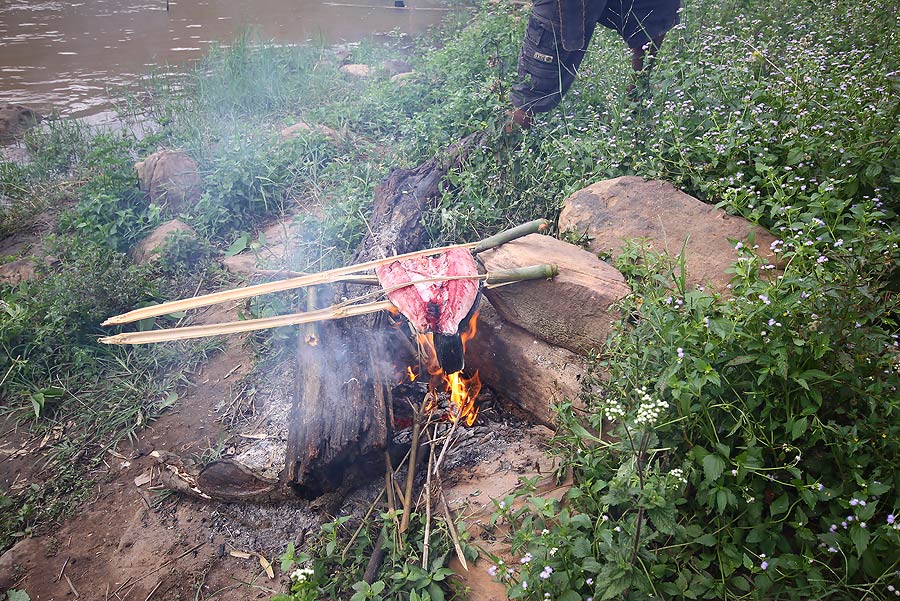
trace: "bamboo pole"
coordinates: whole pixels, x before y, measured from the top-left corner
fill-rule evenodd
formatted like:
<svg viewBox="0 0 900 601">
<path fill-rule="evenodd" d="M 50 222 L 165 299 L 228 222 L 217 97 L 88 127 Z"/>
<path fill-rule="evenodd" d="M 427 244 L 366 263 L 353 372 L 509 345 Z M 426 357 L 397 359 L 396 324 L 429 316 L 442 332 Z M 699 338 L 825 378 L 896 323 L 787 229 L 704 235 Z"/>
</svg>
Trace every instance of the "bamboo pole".
<svg viewBox="0 0 900 601">
<path fill-rule="evenodd" d="M 339 319 L 372 313 L 393 308 L 395 306 L 389 301 L 380 301 L 363 304 L 344 306 L 334 306 L 318 310 L 281 316 L 215 324 L 175 328 L 143 332 L 124 333 L 113 336 L 100 338 L 100 342 L 106 344 L 143 344 L 227 334 L 232 334 L 291 325 L 298 325 L 334 319 Z"/>
<path fill-rule="evenodd" d="M 119 315 L 111 317 L 102 323 L 103 326 L 129 323 L 143 319 L 234 300 L 314 285 L 333 283 L 338 277 L 356 273 L 404 259 L 425 256 L 462 248 L 471 250 L 476 253 L 484 251 L 528 234 L 546 230 L 550 226 L 546 220 L 541 219 L 530 222 L 492 236 L 480 242 L 453 245 L 437 248 L 421 250 L 334 269 L 314 274 L 214 293 L 192 298 L 173 301 L 138 309 Z"/>
<path fill-rule="evenodd" d="M 164 329 L 142 332 L 124 333 L 98 339 L 103 344 L 143 344 L 195 338 L 218 335 L 232 334 L 291 325 L 297 325 L 350 317 L 386 310 L 397 310 L 391 301 L 377 301 L 360 304 L 350 304 L 342 303 L 318 310 L 273 317 L 205 325 Z M 441 276 L 398 284 L 383 292 L 389 292 L 418 283 L 465 279 L 486 280 L 488 289 L 520 281 L 551 278 L 558 274 L 558 266 L 546 264 L 471 276 Z"/>
</svg>

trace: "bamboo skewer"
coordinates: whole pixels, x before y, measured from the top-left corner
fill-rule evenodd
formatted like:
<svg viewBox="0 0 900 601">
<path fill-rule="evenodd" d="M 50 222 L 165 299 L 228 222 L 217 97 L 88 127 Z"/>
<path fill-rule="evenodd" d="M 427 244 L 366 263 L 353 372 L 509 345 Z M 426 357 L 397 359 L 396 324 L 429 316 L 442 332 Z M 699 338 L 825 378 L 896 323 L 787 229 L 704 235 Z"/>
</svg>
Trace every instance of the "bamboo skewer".
<svg viewBox="0 0 900 601">
<path fill-rule="evenodd" d="M 178 300 L 138 309 L 119 315 L 111 317 L 102 323 L 103 326 L 123 324 L 180 311 L 281 291 L 335 282 L 338 277 L 356 273 L 400 260 L 436 254 L 456 249 L 469 249 L 476 254 L 531 233 L 546 230 L 549 224 L 546 220 L 536 220 L 505 231 L 479 242 L 451 245 L 438 248 L 426 249 L 334 269 L 309 275 L 208 294 L 202 296 Z"/>
<path fill-rule="evenodd" d="M 395 306 L 389 301 L 379 301 L 365 304 L 342 306 L 335 306 L 313 311 L 292 314 L 281 316 L 215 324 L 141 332 L 125 333 L 99 339 L 103 344 L 143 344 L 227 334 L 232 334 L 291 325 L 298 325 L 333 319 L 338 319 L 362 315 L 390 309 Z"/>
<path fill-rule="evenodd" d="M 98 339 L 103 344 L 143 344 L 247 332 L 257 330 L 359 316 L 384 310 L 397 310 L 392 302 L 387 300 L 356 304 L 341 303 L 322 309 L 279 316 L 213 324 L 155 330 L 151 331 L 123 333 Z M 519 281 L 550 278 L 558 274 L 558 266 L 546 264 L 470 276 L 441 276 L 402 283 L 377 293 L 387 293 L 418 283 L 465 279 L 485 280 L 489 289 Z M 359 300 L 370 295 L 353 299 Z"/>
</svg>

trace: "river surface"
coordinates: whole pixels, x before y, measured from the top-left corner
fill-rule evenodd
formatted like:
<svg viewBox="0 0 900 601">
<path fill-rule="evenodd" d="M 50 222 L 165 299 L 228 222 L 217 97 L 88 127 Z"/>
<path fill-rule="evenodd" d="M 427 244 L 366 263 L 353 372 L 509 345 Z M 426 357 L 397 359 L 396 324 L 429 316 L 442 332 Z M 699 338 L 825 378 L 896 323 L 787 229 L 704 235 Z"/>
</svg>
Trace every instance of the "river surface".
<svg viewBox="0 0 900 601">
<path fill-rule="evenodd" d="M 81 2 L 26 0 L 0 0 L 0 103 L 25 104 L 46 112 L 57 110 L 64 115 L 82 117 L 106 111 L 123 88 L 142 78 L 155 66 L 169 65 L 171 70 L 183 70 L 186 64 L 204 54 L 212 43 L 227 43 L 240 31 L 249 29 L 263 39 L 286 43 L 322 42 L 333 43 L 353 42 L 391 32 L 414 34 L 422 32 L 447 14 L 446 0 L 407 0 L 407 8 L 394 8 L 394 0 L 170 0 L 168 11 L 165 0 L 88 0 Z"/>
</svg>

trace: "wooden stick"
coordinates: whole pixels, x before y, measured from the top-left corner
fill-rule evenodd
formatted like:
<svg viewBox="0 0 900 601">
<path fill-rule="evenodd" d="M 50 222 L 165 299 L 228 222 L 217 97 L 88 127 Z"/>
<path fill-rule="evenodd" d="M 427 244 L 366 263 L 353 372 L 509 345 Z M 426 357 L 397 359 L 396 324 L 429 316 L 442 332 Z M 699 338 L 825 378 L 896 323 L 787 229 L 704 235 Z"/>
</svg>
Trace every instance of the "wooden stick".
<svg viewBox="0 0 900 601">
<path fill-rule="evenodd" d="M 335 282 L 339 282 L 362 285 L 380 285 L 376 275 L 352 275 L 350 276 L 342 276 L 334 279 Z M 293 278 L 306 276 L 311 274 L 304 272 L 299 272 L 285 269 L 279 270 L 257 269 L 254 274 L 268 276 L 288 278 Z"/>
<path fill-rule="evenodd" d="M 149 601 L 152 596 L 161 585 L 163 581 L 159 581 L 156 585 L 150 592 L 147 596 L 144 601 Z"/>
<path fill-rule="evenodd" d="M 447 451 L 452 441 L 453 436 L 462 418 L 458 415 L 453 421 L 449 433 L 440 453 L 432 471 L 437 474 Z"/>
<path fill-rule="evenodd" d="M 419 441 L 421 430 L 420 414 L 418 408 L 414 408 L 412 438 L 406 480 L 403 504 L 404 504 L 402 516 L 399 531 L 402 534 L 407 530 L 412 509 L 412 501 L 413 487 L 416 469 L 416 460 L 418 452 Z"/>
<path fill-rule="evenodd" d="M 549 222 L 544 219 L 540 219 L 522 224 L 494 235 L 476 244 L 472 251 L 475 254 L 491 249 L 521 237 L 534 233 L 546 231 L 549 227 Z"/>
<path fill-rule="evenodd" d="M 454 520 L 448 503 L 445 496 L 440 475 L 436 473 L 435 476 L 439 492 L 439 496 L 441 503 L 444 515 L 458 559 L 465 570 L 468 571 L 467 562 L 463 553 L 456 528 L 455 520 Z"/>
<path fill-rule="evenodd" d="M 434 460 L 434 435 L 429 434 L 430 443 L 429 448 L 429 459 L 426 473 L 425 496 L 426 518 L 424 535 L 423 550 L 422 568 L 427 570 L 429 556 L 430 544 L 431 508 L 431 498 L 432 494 L 431 479 L 431 473 Z"/>
<path fill-rule="evenodd" d="M 381 566 L 384 560 L 385 552 L 383 548 L 384 536 L 384 530 L 382 530 L 377 538 L 375 542 L 374 547 L 363 576 L 363 580 L 369 584 L 374 583 Z"/>
<path fill-rule="evenodd" d="M 56 576 L 55 582 L 59 582 L 62 577 L 66 567 L 70 559 L 71 558 L 67 557 L 64 562 L 57 577 Z"/>
<path fill-rule="evenodd" d="M 67 574 L 63 574 L 63 575 L 71 590 L 75 597 L 75 598 L 79 598 L 80 596 L 79 592 L 77 590 L 74 586 L 71 580 Z"/>
<path fill-rule="evenodd" d="M 420 250 L 400 255 L 334 269 L 323 272 L 280 281 L 272 282 L 173 301 L 139 309 L 110 318 L 103 322 L 102 326 L 130 323 L 139 320 L 185 310 L 233 300 L 237 300 L 269 293 L 334 282 L 337 277 L 355 273 L 403 259 L 419 257 L 461 248 L 471 249 L 476 253 L 484 251 L 527 234 L 545 230 L 549 225 L 546 220 L 537 220 L 516 227 L 479 242 L 453 245 L 437 248 Z"/>
<path fill-rule="evenodd" d="M 106 344 L 142 344 L 238 333 L 264 329 L 351 317 L 396 308 L 390 301 L 378 301 L 370 303 L 354 304 L 342 303 L 318 310 L 273 317 L 188 327 L 163 329 L 143 332 L 126 333 L 100 338 L 99 342 Z M 391 292 L 418 283 L 465 279 L 481 279 L 486 281 L 488 289 L 520 281 L 551 278 L 558 274 L 558 265 L 544 264 L 509 270 L 503 270 L 475 276 L 438 276 L 417 281 L 405 282 L 379 292 Z"/>
<path fill-rule="evenodd" d="M 268 318 L 263 318 L 219 324 L 203 325 L 143 332 L 124 333 L 109 337 L 100 338 L 100 342 L 106 344 L 142 344 L 226 334 L 231 334 L 290 325 L 304 324 L 327 320 L 344 318 L 367 314 L 389 309 L 395 306 L 389 301 L 379 301 L 357 305 L 341 306 L 336 305 L 324 309 Z"/>
<path fill-rule="evenodd" d="M 352 544 L 356 539 L 365 525 L 370 515 L 381 499 L 384 494 L 386 489 L 383 489 L 372 504 L 363 518 L 360 524 L 344 548 L 341 555 L 341 559 L 344 560 Z"/>
</svg>

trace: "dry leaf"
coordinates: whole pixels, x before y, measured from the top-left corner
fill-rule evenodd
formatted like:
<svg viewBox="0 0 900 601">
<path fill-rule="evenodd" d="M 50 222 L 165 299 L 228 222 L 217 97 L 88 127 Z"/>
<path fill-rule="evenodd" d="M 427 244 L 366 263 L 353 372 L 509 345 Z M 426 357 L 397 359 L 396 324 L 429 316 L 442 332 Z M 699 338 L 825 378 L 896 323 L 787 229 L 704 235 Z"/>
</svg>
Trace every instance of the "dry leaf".
<svg viewBox="0 0 900 601">
<path fill-rule="evenodd" d="M 230 556 L 243 559 L 248 559 L 253 556 L 249 553 L 245 552 L 236 550 L 230 550 L 229 553 Z"/>
<path fill-rule="evenodd" d="M 275 577 L 274 571 L 270 562 L 266 558 L 261 555 L 258 555 L 260 565 L 265 570 L 267 574 L 270 579 L 274 579 Z"/>
<path fill-rule="evenodd" d="M 134 478 L 134 482 L 135 486 L 140 487 L 151 482 L 152 480 L 152 472 L 148 471 L 143 473 L 140 475 Z"/>
</svg>

